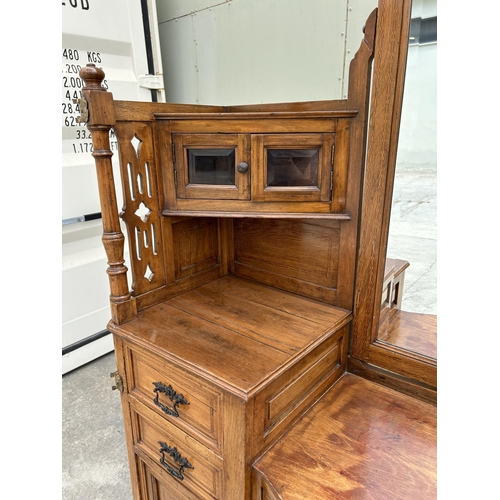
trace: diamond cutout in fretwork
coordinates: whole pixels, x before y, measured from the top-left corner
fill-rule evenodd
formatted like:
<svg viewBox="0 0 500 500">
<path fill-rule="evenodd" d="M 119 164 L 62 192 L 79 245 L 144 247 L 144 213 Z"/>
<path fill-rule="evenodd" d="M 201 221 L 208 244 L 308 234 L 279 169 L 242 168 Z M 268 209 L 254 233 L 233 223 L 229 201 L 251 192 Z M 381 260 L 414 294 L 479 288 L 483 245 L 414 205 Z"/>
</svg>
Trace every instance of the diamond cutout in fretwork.
<svg viewBox="0 0 500 500">
<path fill-rule="evenodd" d="M 151 211 L 142 201 L 135 213 L 136 216 L 140 217 L 143 222 L 147 222 L 146 221 Z"/>
<path fill-rule="evenodd" d="M 154 274 L 154 273 L 150 267 L 148 262 L 147 268 L 146 266 L 146 271 L 144 275 L 144 278 L 148 279 L 148 281 L 152 281 Z"/>
<path fill-rule="evenodd" d="M 135 134 L 134 136 L 131 141 L 130 141 L 136 152 L 137 158 L 139 158 L 140 154 L 140 147 L 142 143 L 142 142 Z"/>
</svg>

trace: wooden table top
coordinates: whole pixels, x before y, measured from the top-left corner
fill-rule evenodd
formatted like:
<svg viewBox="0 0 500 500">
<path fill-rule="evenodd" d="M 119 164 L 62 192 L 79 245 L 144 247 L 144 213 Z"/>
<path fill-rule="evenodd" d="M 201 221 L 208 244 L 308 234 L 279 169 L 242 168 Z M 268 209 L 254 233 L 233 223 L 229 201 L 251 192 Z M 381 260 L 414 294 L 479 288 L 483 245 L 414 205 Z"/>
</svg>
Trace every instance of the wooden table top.
<svg viewBox="0 0 500 500">
<path fill-rule="evenodd" d="M 436 407 L 348 373 L 281 439 L 254 464 L 254 468 L 274 491 L 276 497 L 285 500 L 353 499 L 388 500 L 436 500 Z"/>
<path fill-rule="evenodd" d="M 411 312 L 395 309 L 391 309 L 388 315 L 387 324 L 383 325 L 379 329 L 378 340 L 427 356 L 437 360 L 437 315 Z"/>
<path fill-rule="evenodd" d="M 226 276 L 212 282 L 141 311 L 136 319 L 118 326 L 111 323 L 107 326 L 113 332 L 172 360 L 215 382 L 233 389 L 235 393 L 248 394 L 282 370 L 298 358 L 304 355 L 350 320 L 353 314 L 349 311 L 232 276 Z"/>
<path fill-rule="evenodd" d="M 395 277 L 396 277 L 408 268 L 410 264 L 407 260 L 386 258 L 384 276 L 384 280 L 388 278 L 390 273 L 393 272 Z"/>
</svg>

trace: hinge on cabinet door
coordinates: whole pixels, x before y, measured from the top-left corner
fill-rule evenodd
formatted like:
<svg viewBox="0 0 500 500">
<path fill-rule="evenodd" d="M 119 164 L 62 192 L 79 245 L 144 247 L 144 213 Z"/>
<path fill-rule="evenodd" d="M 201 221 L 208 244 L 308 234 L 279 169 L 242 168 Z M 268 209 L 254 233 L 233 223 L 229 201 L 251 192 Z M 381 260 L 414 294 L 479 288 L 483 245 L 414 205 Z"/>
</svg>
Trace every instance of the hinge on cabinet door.
<svg viewBox="0 0 500 500">
<path fill-rule="evenodd" d="M 115 378 L 116 385 L 114 385 L 112 386 L 112 390 L 119 390 L 121 394 L 122 393 L 123 393 L 124 388 L 122 379 L 118 372 L 119 371 L 116 371 L 112 373 L 111 372 L 110 377 Z"/>
<path fill-rule="evenodd" d="M 174 165 L 177 164 L 176 163 L 176 152 L 175 143 L 172 143 L 172 160 Z M 177 171 L 175 167 L 175 165 L 173 171 L 174 173 L 174 181 L 175 187 L 177 190 L 178 185 L 177 180 Z"/>
<path fill-rule="evenodd" d="M 333 176 L 334 158 L 334 153 L 335 147 L 336 146 L 332 145 L 331 156 L 331 164 L 332 168 L 330 174 L 330 191 L 333 191 Z"/>
</svg>

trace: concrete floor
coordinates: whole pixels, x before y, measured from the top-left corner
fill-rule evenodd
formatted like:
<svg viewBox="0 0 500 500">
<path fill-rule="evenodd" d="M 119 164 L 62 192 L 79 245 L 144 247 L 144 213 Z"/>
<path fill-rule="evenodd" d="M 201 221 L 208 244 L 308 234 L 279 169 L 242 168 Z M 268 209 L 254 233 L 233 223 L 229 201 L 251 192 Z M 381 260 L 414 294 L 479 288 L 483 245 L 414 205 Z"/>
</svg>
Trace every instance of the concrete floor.
<svg viewBox="0 0 500 500">
<path fill-rule="evenodd" d="M 118 392 L 110 390 L 114 381 L 109 374 L 117 369 L 113 352 L 62 376 L 62 500 L 132 500 L 129 469 L 124 436 L 120 397 Z M 411 266 L 406 271 L 403 301 L 403 310 L 437 314 L 437 219 L 436 168 L 428 167 L 398 170 L 395 184 L 388 252 L 389 257 L 408 260 Z"/>
<path fill-rule="evenodd" d="M 387 254 L 390 258 L 407 260 L 411 265 L 406 269 L 402 309 L 411 312 L 431 314 L 437 314 L 437 171 L 435 165 L 402 167 L 398 165 L 394 185 L 391 216 Z"/>
<path fill-rule="evenodd" d="M 124 432 L 120 397 L 119 392 L 111 390 L 114 380 L 109 375 L 116 370 L 115 354 L 112 352 L 64 375 L 62 381 L 62 500 L 132 500 L 131 486 Z"/>
</svg>

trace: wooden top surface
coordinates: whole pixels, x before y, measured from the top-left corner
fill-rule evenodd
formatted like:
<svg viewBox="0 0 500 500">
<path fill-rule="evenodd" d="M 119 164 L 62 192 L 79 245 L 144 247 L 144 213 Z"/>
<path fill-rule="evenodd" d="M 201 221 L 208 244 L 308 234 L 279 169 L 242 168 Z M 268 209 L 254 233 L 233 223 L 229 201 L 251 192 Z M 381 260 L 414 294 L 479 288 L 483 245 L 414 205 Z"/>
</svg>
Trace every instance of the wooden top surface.
<svg viewBox="0 0 500 500">
<path fill-rule="evenodd" d="M 396 259 L 386 258 L 384 280 L 387 279 L 389 274 L 393 272 L 395 277 L 399 276 L 410 264 L 407 260 Z"/>
<path fill-rule="evenodd" d="M 136 319 L 118 326 L 112 323 L 108 325 L 110 330 L 190 369 L 241 396 L 247 396 L 279 374 L 287 365 L 308 352 L 333 332 L 348 322 L 352 315 L 349 311 L 231 276 L 227 276 L 170 299 L 160 304 L 141 311 Z"/>
<path fill-rule="evenodd" d="M 282 500 L 355 499 L 390 500 L 436 499 L 436 428 L 437 420 L 436 407 L 351 374 L 346 374 L 283 438 L 255 463 L 254 467 Z"/>
<path fill-rule="evenodd" d="M 379 328 L 378 340 L 433 358 L 437 360 L 437 315 L 410 312 L 396 309 L 391 309 L 389 313 L 387 326 Z"/>
</svg>

